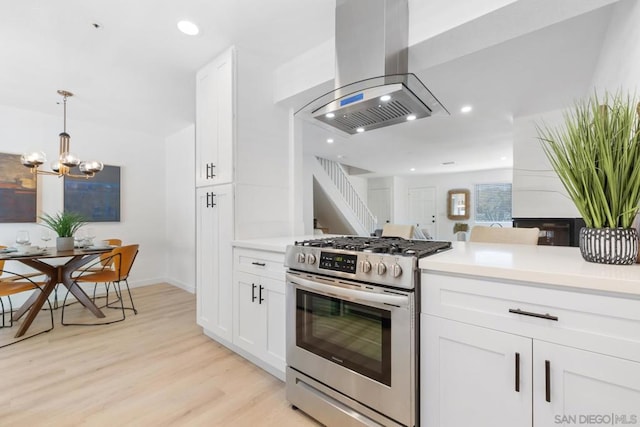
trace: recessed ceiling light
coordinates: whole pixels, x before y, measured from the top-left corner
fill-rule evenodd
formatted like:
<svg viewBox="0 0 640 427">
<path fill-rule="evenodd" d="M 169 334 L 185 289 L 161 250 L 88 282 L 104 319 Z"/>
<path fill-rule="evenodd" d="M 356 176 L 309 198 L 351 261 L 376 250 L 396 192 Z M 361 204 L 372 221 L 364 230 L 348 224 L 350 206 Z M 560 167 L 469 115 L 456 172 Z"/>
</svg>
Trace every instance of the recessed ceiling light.
<svg viewBox="0 0 640 427">
<path fill-rule="evenodd" d="M 366 130 L 364 128 L 360 127 L 361 128 L 357 128 L 356 130 L 358 133 L 362 133 Z"/>
<path fill-rule="evenodd" d="M 504 161 L 508 159 L 508 158 L 507 156 L 503 156 L 499 158 L 501 159 L 500 160 Z"/>
<path fill-rule="evenodd" d="M 344 157 L 344 155 L 337 155 L 338 160 L 339 159 L 343 159 Z"/>
<path fill-rule="evenodd" d="M 335 116 L 335 114 L 331 112 L 329 114 L 328 112 L 325 116 L 325 117 L 330 118 L 334 118 Z"/>
<path fill-rule="evenodd" d="M 329 144 L 330 144 L 334 143 L 334 139 L 330 138 L 325 141 Z"/>
<path fill-rule="evenodd" d="M 416 119 L 416 115 L 410 114 L 412 115 L 408 115 L 406 118 L 407 121 L 412 121 Z"/>
<path fill-rule="evenodd" d="M 410 171 L 413 172 L 417 169 L 414 168 L 410 168 Z"/>
<path fill-rule="evenodd" d="M 196 35 L 200 32 L 198 26 L 194 23 L 190 21 L 182 20 L 177 23 L 177 26 L 180 31 L 187 35 Z"/>
<path fill-rule="evenodd" d="M 468 105 L 465 105 L 459 110 L 463 113 L 468 113 L 472 111 L 472 106 Z"/>
<path fill-rule="evenodd" d="M 391 99 L 391 96 L 389 95 L 384 95 L 380 97 L 380 100 L 383 101 L 387 101 Z"/>
</svg>

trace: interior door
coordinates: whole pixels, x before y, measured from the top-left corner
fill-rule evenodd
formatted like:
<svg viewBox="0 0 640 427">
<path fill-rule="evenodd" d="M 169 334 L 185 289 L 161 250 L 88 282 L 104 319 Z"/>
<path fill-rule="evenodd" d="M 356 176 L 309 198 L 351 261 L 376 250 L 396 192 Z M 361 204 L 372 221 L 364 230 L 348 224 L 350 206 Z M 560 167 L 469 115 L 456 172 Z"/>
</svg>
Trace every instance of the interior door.
<svg viewBox="0 0 640 427">
<path fill-rule="evenodd" d="M 377 223 L 376 228 L 381 229 L 386 222 L 392 222 L 391 211 L 392 202 L 391 199 L 391 188 L 381 188 L 377 189 L 368 189 L 368 203 L 370 211 L 377 217 Z"/>
<path fill-rule="evenodd" d="M 408 197 L 409 211 L 408 216 L 412 224 L 423 230 L 427 230 L 429 234 L 433 239 L 437 239 L 436 214 L 436 191 L 435 187 L 422 187 L 420 188 L 413 188 L 409 189 Z"/>
</svg>

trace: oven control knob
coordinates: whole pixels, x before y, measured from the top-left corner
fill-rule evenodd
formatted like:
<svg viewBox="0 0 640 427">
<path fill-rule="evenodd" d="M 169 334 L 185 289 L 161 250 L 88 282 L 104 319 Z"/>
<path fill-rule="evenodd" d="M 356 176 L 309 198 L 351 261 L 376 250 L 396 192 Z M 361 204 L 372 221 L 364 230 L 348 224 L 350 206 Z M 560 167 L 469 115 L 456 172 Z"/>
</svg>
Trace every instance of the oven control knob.
<svg viewBox="0 0 640 427">
<path fill-rule="evenodd" d="M 371 267 L 372 267 L 370 262 L 366 260 L 360 262 L 360 268 L 361 272 L 365 273 L 369 273 L 371 271 Z"/>
<path fill-rule="evenodd" d="M 402 269 L 400 265 L 398 264 L 394 264 L 391 269 L 392 276 L 396 278 L 400 276 L 402 273 Z"/>
<path fill-rule="evenodd" d="M 308 264 L 312 265 L 315 264 L 316 260 L 316 256 L 313 254 L 308 254 L 306 259 Z"/>
<path fill-rule="evenodd" d="M 380 262 L 378 263 L 377 264 L 377 274 L 379 275 L 383 275 L 385 274 L 387 269 L 385 264 L 381 262 Z"/>
<path fill-rule="evenodd" d="M 298 263 L 305 263 L 305 254 L 303 253 L 298 253 L 297 258 Z"/>
</svg>

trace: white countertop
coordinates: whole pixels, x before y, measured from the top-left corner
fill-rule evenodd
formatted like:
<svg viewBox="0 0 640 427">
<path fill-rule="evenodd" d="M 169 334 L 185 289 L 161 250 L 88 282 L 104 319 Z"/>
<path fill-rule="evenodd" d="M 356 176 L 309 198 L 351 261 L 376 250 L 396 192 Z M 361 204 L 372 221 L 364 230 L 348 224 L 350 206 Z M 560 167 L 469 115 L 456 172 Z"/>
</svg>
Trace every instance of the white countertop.
<svg viewBox="0 0 640 427">
<path fill-rule="evenodd" d="M 539 246 L 461 242 L 453 242 L 453 249 L 419 260 L 419 267 L 424 270 L 476 276 L 487 278 L 503 279 L 574 288 L 576 290 L 591 290 L 626 294 L 627 296 L 640 297 L 640 264 L 629 266 L 620 266 L 591 263 L 583 259 L 578 248 L 572 247 Z"/>
<path fill-rule="evenodd" d="M 251 249 L 261 250 L 284 253 L 286 249 L 286 246 L 293 244 L 297 241 L 309 240 L 332 237 L 337 235 L 322 234 L 320 235 L 310 235 L 288 236 L 274 237 L 257 239 L 239 240 L 232 241 L 232 247 Z"/>
</svg>

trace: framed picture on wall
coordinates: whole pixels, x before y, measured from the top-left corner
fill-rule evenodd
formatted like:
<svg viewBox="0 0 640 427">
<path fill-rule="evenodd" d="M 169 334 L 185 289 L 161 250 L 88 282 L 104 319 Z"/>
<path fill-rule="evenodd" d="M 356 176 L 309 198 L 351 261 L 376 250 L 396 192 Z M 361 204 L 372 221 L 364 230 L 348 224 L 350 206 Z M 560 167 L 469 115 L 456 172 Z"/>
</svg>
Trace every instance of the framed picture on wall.
<svg viewBox="0 0 640 427">
<path fill-rule="evenodd" d="M 35 175 L 31 173 L 29 169 L 22 165 L 20 159 L 20 155 L 14 154 L 0 153 L 0 223 L 15 223 L 36 222 L 37 216 L 37 179 Z"/>
<path fill-rule="evenodd" d="M 80 178 L 64 177 L 64 211 L 78 213 L 84 216 L 88 222 L 120 222 L 120 189 L 121 185 L 120 174 L 120 166 L 115 166 L 105 165 L 103 170 L 90 179 Z M 71 172 L 75 174 L 80 174 L 79 170 L 75 169 Z"/>
</svg>

